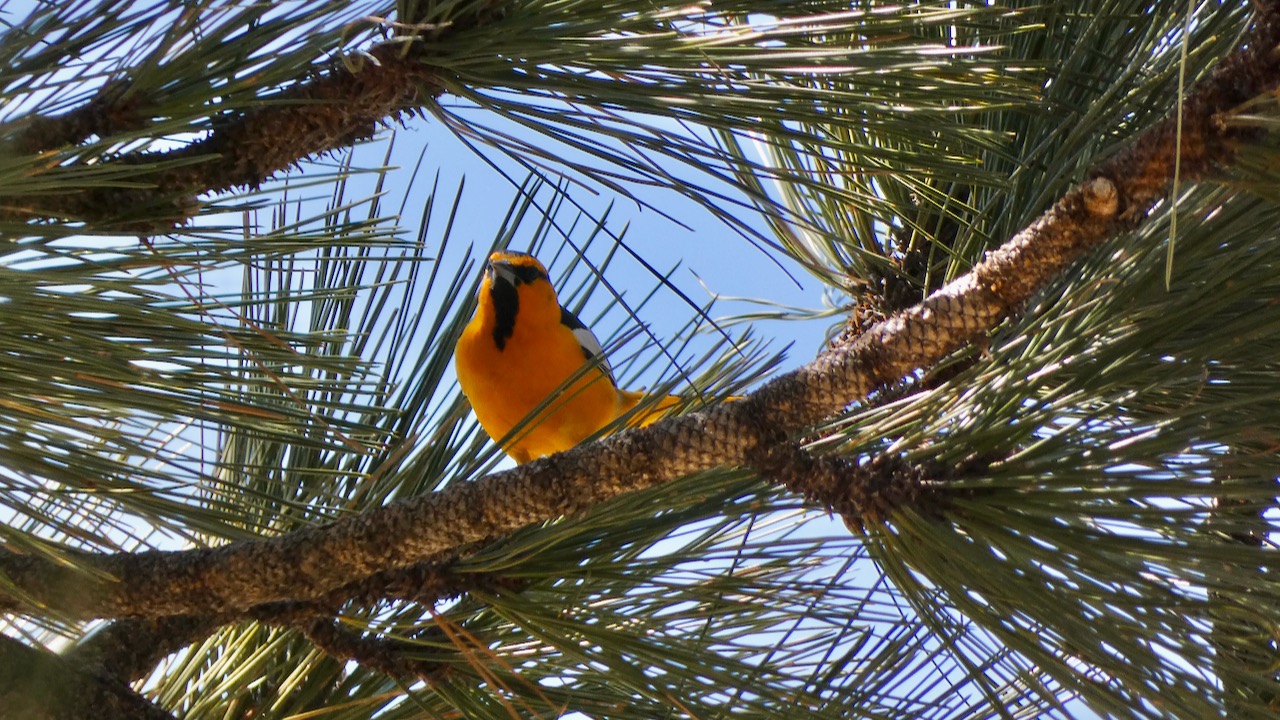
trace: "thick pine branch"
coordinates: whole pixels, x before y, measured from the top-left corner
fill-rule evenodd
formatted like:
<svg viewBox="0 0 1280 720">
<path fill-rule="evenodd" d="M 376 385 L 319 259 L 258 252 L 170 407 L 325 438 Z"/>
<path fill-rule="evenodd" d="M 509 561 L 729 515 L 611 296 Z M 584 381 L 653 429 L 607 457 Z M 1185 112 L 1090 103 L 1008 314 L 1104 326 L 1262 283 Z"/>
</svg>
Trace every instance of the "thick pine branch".
<svg viewBox="0 0 1280 720">
<path fill-rule="evenodd" d="M 61 657 L 78 667 L 86 668 L 104 677 L 112 676 L 126 683 L 143 678 L 161 658 L 204 638 L 222 626 L 246 619 L 300 631 L 327 653 L 341 660 L 355 660 L 366 666 L 383 669 L 397 677 L 436 678 L 447 666 L 441 662 L 431 663 L 400 657 L 414 646 L 362 637 L 336 624 L 333 620 L 345 606 L 370 607 L 389 598 L 428 607 L 471 591 L 500 592 L 518 589 L 524 583 L 493 573 L 460 573 L 453 570 L 458 558 L 455 553 L 446 553 L 414 566 L 376 573 L 357 582 L 332 590 L 326 596 L 302 602 L 273 603 L 232 614 L 181 615 L 123 618 L 91 634 Z"/>
<path fill-rule="evenodd" d="M 822 463 L 819 485 L 805 479 L 817 465 L 796 452 L 792 438 L 880 386 L 929 366 L 985 334 L 1086 251 L 1139 224 L 1156 203 L 1167 196 L 1176 155 L 1180 154 L 1185 178 L 1202 178 L 1217 165 L 1230 163 L 1243 131 L 1227 128 L 1219 119 L 1239 104 L 1280 84 L 1280 66 L 1273 51 L 1280 42 L 1280 24 L 1270 3 L 1241 50 L 1226 58 L 1184 103 L 1182 145 L 1175 145 L 1175 121 L 1172 117 L 1139 136 L 1128 150 L 1112 159 L 974 269 L 915 306 L 877 324 L 855 340 L 771 382 L 746 399 L 625 433 L 508 471 L 285 536 L 204 550 L 80 556 L 77 563 L 96 572 L 71 570 L 43 559 L 0 550 L 0 571 L 18 592 L 0 592 L 0 610 L 26 611 L 21 595 L 71 617 L 157 616 L 188 613 L 237 613 L 264 603 L 313 599 L 380 571 L 412 565 L 441 552 L 562 516 L 584 513 L 603 501 L 719 466 L 751 466 L 783 479 L 792 488 L 842 514 L 851 524 L 881 518 L 897 502 L 910 502 L 926 496 L 912 487 L 886 492 L 882 477 L 842 473 L 839 464 Z M 899 472 L 897 482 L 919 480 L 916 474 Z"/>
</svg>

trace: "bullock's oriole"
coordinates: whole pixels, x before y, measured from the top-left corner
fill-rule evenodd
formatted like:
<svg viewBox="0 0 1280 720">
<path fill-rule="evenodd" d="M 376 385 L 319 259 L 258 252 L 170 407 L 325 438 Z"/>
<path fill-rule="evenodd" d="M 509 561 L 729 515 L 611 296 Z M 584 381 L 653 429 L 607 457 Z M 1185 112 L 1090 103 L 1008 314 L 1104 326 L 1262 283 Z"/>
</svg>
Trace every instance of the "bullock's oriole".
<svg viewBox="0 0 1280 720">
<path fill-rule="evenodd" d="M 483 428 L 518 464 L 573 447 L 637 406 L 646 395 L 619 389 L 598 339 L 574 314 L 560 304 L 545 267 L 530 254 L 500 250 L 490 255 L 479 290 L 477 310 L 457 342 L 455 362 L 458 379 Z M 648 412 L 638 413 L 628 424 L 649 424 L 680 401 L 675 395 L 659 399 Z"/>
</svg>

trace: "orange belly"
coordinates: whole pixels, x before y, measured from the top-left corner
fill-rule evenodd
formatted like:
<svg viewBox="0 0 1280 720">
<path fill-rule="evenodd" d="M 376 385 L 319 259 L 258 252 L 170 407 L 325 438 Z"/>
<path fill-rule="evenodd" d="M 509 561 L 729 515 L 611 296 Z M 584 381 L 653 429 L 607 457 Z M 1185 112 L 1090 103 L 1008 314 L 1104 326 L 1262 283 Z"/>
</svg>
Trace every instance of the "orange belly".
<svg viewBox="0 0 1280 720">
<path fill-rule="evenodd" d="M 582 351 L 571 334 L 545 334 L 522 338 L 520 325 L 501 351 L 497 348 L 487 328 L 478 324 L 467 327 L 457 345 L 456 365 L 459 381 L 485 431 L 519 463 L 573 447 L 617 418 L 621 411 L 619 392 L 598 368 L 587 367 Z M 565 384 L 575 373 L 581 375 L 569 385 Z"/>
</svg>

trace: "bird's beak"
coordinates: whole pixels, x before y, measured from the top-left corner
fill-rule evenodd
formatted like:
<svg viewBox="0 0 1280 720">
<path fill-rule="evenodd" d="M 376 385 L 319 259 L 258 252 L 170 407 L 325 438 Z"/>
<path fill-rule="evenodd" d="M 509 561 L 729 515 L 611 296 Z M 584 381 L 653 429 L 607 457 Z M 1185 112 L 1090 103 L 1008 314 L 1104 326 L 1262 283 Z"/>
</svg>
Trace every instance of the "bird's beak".
<svg viewBox="0 0 1280 720">
<path fill-rule="evenodd" d="M 486 273 L 491 284 L 497 281 L 501 281 L 513 287 L 517 284 L 517 276 L 515 270 L 509 263 L 502 261 L 490 261 L 486 269 Z"/>
</svg>

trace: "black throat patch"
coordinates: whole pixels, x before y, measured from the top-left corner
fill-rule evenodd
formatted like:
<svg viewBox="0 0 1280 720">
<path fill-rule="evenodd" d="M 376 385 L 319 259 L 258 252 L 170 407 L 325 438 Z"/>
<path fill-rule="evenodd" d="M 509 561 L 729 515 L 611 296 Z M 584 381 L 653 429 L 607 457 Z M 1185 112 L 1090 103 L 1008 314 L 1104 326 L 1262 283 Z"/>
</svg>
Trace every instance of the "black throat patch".
<svg viewBox="0 0 1280 720">
<path fill-rule="evenodd" d="M 545 272 L 534 265 L 515 265 L 508 269 L 516 278 L 508 279 L 496 272 L 489 279 L 489 295 L 493 300 L 493 343 L 498 346 L 499 353 L 507 349 L 507 340 L 516 329 L 516 315 L 520 314 L 520 286 L 527 283 L 550 282 Z"/>
<path fill-rule="evenodd" d="M 490 285 L 490 292 L 495 312 L 495 322 L 492 336 L 499 351 L 504 351 L 506 341 L 512 336 L 519 307 L 519 300 L 517 288 L 509 282 L 496 279 Z"/>
</svg>

